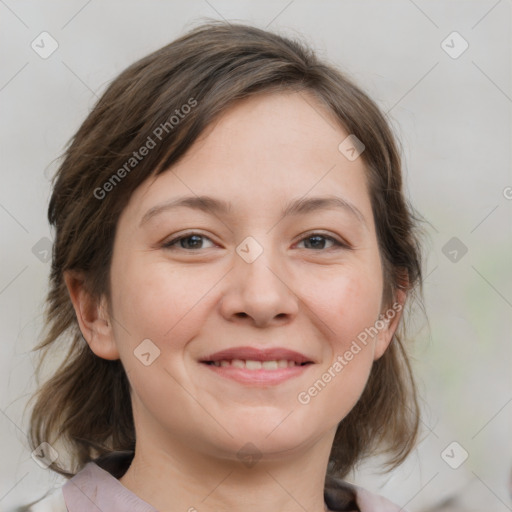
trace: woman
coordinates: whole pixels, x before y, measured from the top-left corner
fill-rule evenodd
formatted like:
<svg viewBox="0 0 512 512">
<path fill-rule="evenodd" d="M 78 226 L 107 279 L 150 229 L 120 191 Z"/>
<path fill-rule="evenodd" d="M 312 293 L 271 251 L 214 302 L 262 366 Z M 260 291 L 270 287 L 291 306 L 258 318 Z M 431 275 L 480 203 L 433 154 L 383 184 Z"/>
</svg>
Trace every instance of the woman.
<svg viewBox="0 0 512 512">
<path fill-rule="evenodd" d="M 415 445 L 419 419 L 416 391 L 407 356 L 397 332 L 406 303 L 421 284 L 420 254 L 413 216 L 403 193 L 399 154 L 391 130 L 375 103 L 339 71 L 322 62 L 301 43 L 246 25 L 209 22 L 130 66 L 114 80 L 73 138 L 55 179 L 48 213 L 55 235 L 47 315 L 48 333 L 39 348 L 64 345 L 68 356 L 37 394 L 31 422 L 31 441 L 39 461 L 71 479 L 58 492 L 32 508 L 108 511 L 223 510 L 399 510 L 393 504 L 343 480 L 364 456 L 387 452 L 391 468 L 401 463 Z"/>
</svg>

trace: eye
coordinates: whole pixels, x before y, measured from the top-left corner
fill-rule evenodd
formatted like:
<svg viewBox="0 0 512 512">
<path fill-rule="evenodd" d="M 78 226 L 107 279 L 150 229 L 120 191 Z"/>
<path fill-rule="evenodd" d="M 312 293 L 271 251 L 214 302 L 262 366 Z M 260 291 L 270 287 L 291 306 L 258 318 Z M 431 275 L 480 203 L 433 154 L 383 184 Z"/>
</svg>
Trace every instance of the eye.
<svg viewBox="0 0 512 512">
<path fill-rule="evenodd" d="M 302 239 L 299 243 L 306 242 L 306 248 L 312 248 L 316 250 L 321 250 L 331 248 L 336 246 L 348 249 L 350 247 L 345 243 L 341 242 L 332 237 L 319 233 L 313 233 Z M 326 247 L 326 241 L 332 244 L 330 247 Z"/>
<path fill-rule="evenodd" d="M 182 249 L 191 250 L 209 248 L 203 246 L 203 241 L 208 240 L 213 243 L 209 238 L 205 236 L 198 233 L 189 233 L 170 240 L 164 243 L 162 247 L 169 249 L 173 249 L 177 246 Z"/>
<path fill-rule="evenodd" d="M 175 238 L 174 238 L 164 243 L 161 247 L 172 250 L 179 249 L 190 250 L 211 248 L 215 245 L 211 239 L 199 233 L 188 233 Z M 299 243 L 305 242 L 305 249 L 323 250 L 338 247 L 350 249 L 349 245 L 334 238 L 320 233 L 313 233 L 302 239 Z M 212 245 L 209 247 L 204 247 L 204 240 L 208 240 Z M 332 244 L 326 248 L 326 244 Z"/>
</svg>

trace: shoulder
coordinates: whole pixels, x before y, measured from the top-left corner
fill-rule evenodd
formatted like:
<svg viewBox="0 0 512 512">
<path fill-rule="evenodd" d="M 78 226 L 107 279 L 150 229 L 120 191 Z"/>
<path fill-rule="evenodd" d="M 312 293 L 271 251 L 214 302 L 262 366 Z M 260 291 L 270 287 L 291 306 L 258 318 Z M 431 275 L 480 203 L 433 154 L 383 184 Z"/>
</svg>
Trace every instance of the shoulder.
<svg viewBox="0 0 512 512">
<path fill-rule="evenodd" d="M 384 497 L 369 491 L 360 487 L 356 487 L 356 500 L 361 512 L 407 512 L 406 508 L 400 507 Z"/>
<path fill-rule="evenodd" d="M 59 488 L 51 493 L 28 508 L 26 512 L 68 512 L 64 498 L 62 488 Z"/>
<path fill-rule="evenodd" d="M 325 490 L 324 495 L 326 504 L 331 511 L 348 511 L 371 512 L 408 512 L 402 508 L 383 497 L 373 493 L 363 488 L 340 479 L 331 476 L 327 476 L 325 484 Z"/>
</svg>

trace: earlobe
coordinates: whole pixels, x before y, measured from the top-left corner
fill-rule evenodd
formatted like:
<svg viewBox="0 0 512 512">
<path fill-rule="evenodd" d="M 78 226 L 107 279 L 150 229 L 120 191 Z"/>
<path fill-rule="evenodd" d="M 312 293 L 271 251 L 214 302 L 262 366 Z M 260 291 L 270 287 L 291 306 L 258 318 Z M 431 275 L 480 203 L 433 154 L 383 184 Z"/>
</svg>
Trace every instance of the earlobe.
<svg viewBox="0 0 512 512">
<path fill-rule="evenodd" d="M 374 355 L 374 360 L 379 359 L 385 352 L 391 342 L 399 324 L 405 303 L 406 297 L 406 291 L 400 288 L 396 290 L 395 296 L 395 300 L 391 306 L 390 306 L 381 313 L 380 322 L 376 327 L 382 327 L 378 332 L 376 339 Z"/>
<path fill-rule="evenodd" d="M 120 359 L 114 337 L 113 327 L 107 312 L 106 302 L 104 297 L 99 301 L 90 295 L 86 287 L 85 277 L 82 272 L 71 271 L 69 270 L 64 272 L 64 280 L 68 290 L 75 312 L 80 329 L 84 338 L 94 353 L 99 357 L 110 360 Z"/>
</svg>

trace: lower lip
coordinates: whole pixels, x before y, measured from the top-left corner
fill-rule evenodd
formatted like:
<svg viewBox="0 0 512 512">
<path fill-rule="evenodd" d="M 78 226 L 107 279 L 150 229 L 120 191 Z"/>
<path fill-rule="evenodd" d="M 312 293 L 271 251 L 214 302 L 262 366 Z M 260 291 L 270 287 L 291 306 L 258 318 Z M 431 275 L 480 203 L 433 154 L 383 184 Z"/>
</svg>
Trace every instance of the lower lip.
<svg viewBox="0 0 512 512">
<path fill-rule="evenodd" d="M 232 367 L 228 366 L 224 367 L 201 363 L 205 367 L 210 369 L 218 375 L 245 384 L 249 384 L 258 386 L 269 386 L 276 385 L 290 379 L 301 375 L 314 364 L 309 364 L 274 370 L 250 370 L 242 368 Z"/>
</svg>

